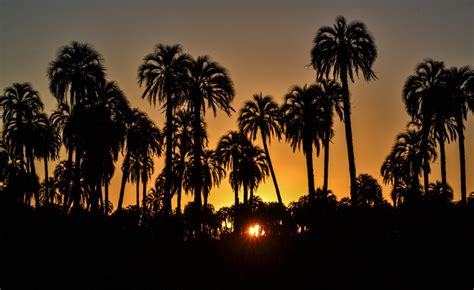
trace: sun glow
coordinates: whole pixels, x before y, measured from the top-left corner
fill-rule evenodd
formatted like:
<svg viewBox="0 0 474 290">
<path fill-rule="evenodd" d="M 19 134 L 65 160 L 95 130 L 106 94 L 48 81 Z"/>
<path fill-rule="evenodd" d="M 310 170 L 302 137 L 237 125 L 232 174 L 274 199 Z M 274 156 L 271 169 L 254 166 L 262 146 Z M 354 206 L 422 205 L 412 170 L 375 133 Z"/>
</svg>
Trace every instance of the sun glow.
<svg viewBox="0 0 474 290">
<path fill-rule="evenodd" d="M 255 237 L 255 238 L 266 235 L 264 229 L 259 226 L 261 225 L 255 224 L 253 225 L 251 225 L 248 230 L 248 233 L 250 237 Z"/>
</svg>

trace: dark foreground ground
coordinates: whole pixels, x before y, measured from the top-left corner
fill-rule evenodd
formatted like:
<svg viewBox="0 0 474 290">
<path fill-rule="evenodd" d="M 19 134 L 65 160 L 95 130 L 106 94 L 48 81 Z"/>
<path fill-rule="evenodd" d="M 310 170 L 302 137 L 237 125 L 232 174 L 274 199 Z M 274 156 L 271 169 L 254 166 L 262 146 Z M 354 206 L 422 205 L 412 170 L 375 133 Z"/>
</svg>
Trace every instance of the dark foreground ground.
<svg viewBox="0 0 474 290">
<path fill-rule="evenodd" d="M 255 239 L 230 237 L 220 240 L 182 241 L 164 236 L 154 231 L 125 226 L 117 221 L 85 217 L 77 218 L 54 216 L 31 210 L 3 210 L 1 215 L 0 258 L 0 289 L 7 289 L 260 289 L 473 289 L 474 285 L 474 225 L 474 217 L 471 212 L 454 209 L 432 212 L 381 215 L 375 212 L 333 218 L 309 235 L 288 237 L 270 237 Z"/>
</svg>

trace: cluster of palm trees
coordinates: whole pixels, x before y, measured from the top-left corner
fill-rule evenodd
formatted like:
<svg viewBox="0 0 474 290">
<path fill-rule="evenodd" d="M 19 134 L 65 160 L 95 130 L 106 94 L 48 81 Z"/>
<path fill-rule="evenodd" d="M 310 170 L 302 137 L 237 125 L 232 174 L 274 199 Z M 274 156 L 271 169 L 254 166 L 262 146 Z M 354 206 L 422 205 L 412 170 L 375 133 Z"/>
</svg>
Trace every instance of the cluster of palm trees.
<svg viewBox="0 0 474 290">
<path fill-rule="evenodd" d="M 86 209 L 95 214 L 108 215 L 114 210 L 109 198 L 109 187 L 119 155 L 123 154 L 122 175 L 117 210 L 122 211 L 127 181 L 136 184 L 136 209 L 142 208 L 142 215 L 159 214 L 165 217 L 173 215 L 172 200 L 176 195 L 176 216 L 182 215 L 182 191 L 194 195 L 193 210 L 199 224 L 202 211 L 209 208 L 208 198 L 212 188 L 220 185 L 227 172 L 235 200 L 234 213 L 254 213 L 255 189 L 271 175 L 279 207 L 284 207 L 269 149 L 272 138 L 285 139 L 294 151 L 302 149 L 306 159 L 308 188 L 308 198 L 330 200 L 334 197 L 328 187 L 329 157 L 335 114 L 344 122 L 349 164 L 351 205 L 374 206 L 383 202 L 380 186 L 374 178 L 364 174 L 357 176 L 351 125 L 349 79 L 353 82 L 360 72 L 366 81 L 377 78 L 372 67 L 377 55 L 374 41 L 363 22 L 346 22 L 345 17 L 337 17 L 335 26 L 319 28 L 311 52 L 311 62 L 317 76 L 314 84 L 292 87 L 284 97 L 284 102 L 280 107 L 271 95 L 256 94 L 245 103 L 238 116 L 238 130 L 230 131 L 220 138 L 215 151 L 208 146 L 205 115 L 209 108 L 214 114 L 221 110 L 230 116 L 234 110 L 231 105 L 234 95 L 233 84 L 226 70 L 207 56 L 191 57 L 178 45 L 159 45 L 145 57 L 138 71 L 138 83 L 143 89 L 143 98 L 164 111 L 166 120 L 161 131 L 144 112 L 130 106 L 126 97 L 115 82 L 106 79 L 102 56 L 89 45 L 74 42 L 61 48 L 47 70 L 51 92 L 57 101 L 57 109 L 48 117 L 44 112 L 39 94 L 28 83 L 14 84 L 6 89 L 0 100 L 4 127 L 0 153 L 2 188 L 12 200 L 28 205 L 34 200 L 36 206 L 57 204 L 66 211 Z M 446 69 L 441 62 L 428 60 L 418 66 L 415 74 L 409 77 L 403 91 L 405 105 L 412 120 L 406 132 L 397 136 L 397 141 L 382 167 L 384 182 L 393 184 L 394 205 L 418 198 L 423 190 L 418 181 L 422 170 L 425 178 L 424 191 L 427 196 L 440 186 L 428 184 L 429 163 L 436 158 L 436 145 L 440 146 L 442 175 L 441 192 L 452 194 L 446 181 L 446 161 L 444 143 L 457 137 L 460 147 L 462 201 L 466 200 L 466 182 L 463 129 L 468 110 L 474 110 L 474 71 L 468 67 Z M 324 149 L 324 176 L 322 189 L 315 189 L 313 161 L 313 149 L 317 155 Z M 149 191 L 147 187 L 154 170 L 154 158 L 163 154 L 166 165 Z M 62 144 L 68 159 L 60 161 L 54 172 L 54 177 L 49 177 L 48 162 L 59 158 Z M 35 159 L 44 159 L 46 179 L 40 184 L 36 174 Z M 252 143 L 258 139 L 262 141 L 263 149 Z M 240 188 L 243 192 L 243 203 L 239 199 Z M 140 181 L 142 194 L 140 202 Z"/>
<path fill-rule="evenodd" d="M 445 143 L 457 140 L 459 147 L 461 198 L 461 202 L 464 206 L 467 200 L 464 137 L 464 124 L 469 110 L 474 113 L 474 71 L 469 66 L 446 68 L 443 62 L 428 59 L 417 65 L 415 73 L 408 77 L 403 89 L 403 99 L 406 110 L 411 119 L 406 131 L 399 134 L 391 151 L 382 166 L 381 171 L 385 183 L 393 184 L 392 197 L 395 206 L 404 202 L 411 203 L 419 201 L 424 197 L 429 198 L 432 189 L 438 187 L 441 194 L 452 198 L 452 191 L 447 183 Z M 437 157 L 438 145 L 441 162 L 441 183 L 429 183 L 430 165 Z M 423 174 L 423 186 L 420 185 L 419 178 Z"/>
</svg>

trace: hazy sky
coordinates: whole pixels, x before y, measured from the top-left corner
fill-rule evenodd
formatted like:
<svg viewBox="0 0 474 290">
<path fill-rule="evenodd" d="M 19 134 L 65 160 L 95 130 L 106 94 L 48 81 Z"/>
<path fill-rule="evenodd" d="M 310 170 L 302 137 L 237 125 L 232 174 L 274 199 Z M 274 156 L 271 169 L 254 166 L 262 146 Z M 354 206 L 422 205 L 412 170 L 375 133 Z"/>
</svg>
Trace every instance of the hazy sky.
<svg viewBox="0 0 474 290">
<path fill-rule="evenodd" d="M 104 56 L 108 79 L 117 81 L 132 105 L 146 111 L 162 129 L 164 122 L 163 114 L 140 97 L 143 91 L 137 84 L 137 69 L 145 55 L 153 50 L 156 43 L 181 44 L 185 51 L 195 56 L 206 54 L 228 69 L 236 89 L 236 97 L 232 106 L 237 110 L 255 93 L 271 94 L 280 105 L 284 95 L 292 85 L 314 82 L 314 72 L 308 67 L 313 38 L 319 27 L 333 24 L 337 15 L 343 15 L 349 20 L 362 20 L 375 38 L 379 56 L 374 65 L 378 80 L 367 83 L 360 79 L 350 86 L 352 96 L 353 128 L 357 172 L 371 174 L 381 182 L 380 167 L 399 132 L 403 131 L 409 118 L 404 109 L 401 97 L 401 90 L 408 75 L 412 74 L 417 63 L 428 57 L 445 62 L 446 66 L 474 65 L 474 1 L 240 1 L 151 1 L 113 0 L 25 1 L 0 0 L 0 90 L 16 82 L 29 82 L 39 91 L 49 114 L 56 107 L 56 101 L 49 92 L 46 72 L 49 62 L 54 59 L 58 48 L 74 40 L 90 43 Z M 307 193 L 306 168 L 302 152 L 292 153 L 288 143 L 275 141 L 271 143 L 270 151 L 285 204 Z M 336 134 L 331 147 L 329 186 L 339 198 L 349 195 L 349 179 L 344 131 L 341 123 L 336 121 Z M 210 112 L 206 117 L 211 148 L 226 131 L 236 129 L 236 113 L 230 118 L 220 113 L 215 119 Z M 471 113 L 465 131 L 468 181 L 467 186 L 468 193 L 474 190 L 474 117 Z M 455 199 L 459 199 L 459 160 L 456 142 L 447 146 L 447 161 L 448 183 L 455 189 Z M 210 200 L 217 208 L 234 202 L 227 178 L 219 188 L 212 190 Z M 256 192 L 266 201 L 276 201 L 271 177 Z M 111 188 L 111 199 L 116 206 L 121 174 L 118 164 Z M 316 186 L 322 186 L 322 156 L 315 161 Z M 432 166 L 431 182 L 440 179 L 439 159 Z M 125 203 L 134 203 L 134 186 L 128 184 Z M 156 160 L 153 180 L 163 167 L 163 159 Z M 384 187 L 384 195 L 388 200 L 391 187 Z"/>
</svg>

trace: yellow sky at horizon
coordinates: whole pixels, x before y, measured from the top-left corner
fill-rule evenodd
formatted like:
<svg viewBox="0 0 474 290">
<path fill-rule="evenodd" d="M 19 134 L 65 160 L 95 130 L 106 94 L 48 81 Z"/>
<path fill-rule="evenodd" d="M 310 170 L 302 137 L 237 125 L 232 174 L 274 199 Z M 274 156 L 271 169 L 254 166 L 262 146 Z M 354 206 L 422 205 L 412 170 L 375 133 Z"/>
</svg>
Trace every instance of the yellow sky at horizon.
<svg viewBox="0 0 474 290">
<path fill-rule="evenodd" d="M 50 95 L 46 73 L 48 62 L 54 59 L 57 49 L 73 40 L 90 43 L 104 56 L 108 79 L 116 81 L 129 98 L 131 104 L 148 113 L 162 129 L 165 117 L 140 97 L 142 92 L 136 82 L 136 71 L 144 55 L 150 52 L 157 43 L 182 44 L 185 51 L 195 56 L 206 54 L 227 68 L 236 88 L 236 97 L 232 105 L 238 111 L 246 100 L 256 93 L 271 94 L 280 105 L 283 101 L 283 96 L 292 85 L 309 83 L 314 80 L 314 72 L 307 67 L 313 38 L 319 26 L 333 24 L 336 15 L 343 15 L 349 20 L 362 20 L 374 36 L 379 56 L 374 66 L 378 79 L 367 83 L 361 80 L 351 85 L 353 117 L 353 128 L 357 173 L 370 173 L 381 182 L 379 170 L 394 141 L 395 135 L 402 131 L 409 119 L 403 108 L 401 90 L 406 77 L 412 73 L 416 64 L 428 57 L 445 61 L 447 66 L 473 65 L 474 55 L 473 19 L 468 12 L 474 6 L 467 1 L 437 2 L 428 7 L 401 1 L 388 1 L 384 4 L 367 1 L 330 3 L 326 1 L 286 3 L 282 1 L 270 5 L 264 1 L 256 3 L 215 3 L 159 2 L 155 3 L 122 1 L 112 6 L 106 1 L 71 1 L 65 4 L 47 0 L 42 6 L 28 1 L 18 3 L 4 1 L 0 10 L 0 90 L 14 82 L 28 81 L 39 91 L 46 105 L 47 114 L 54 108 L 55 100 Z M 296 199 L 307 191 L 304 155 L 300 152 L 292 153 L 289 144 L 272 140 L 270 152 L 285 204 Z M 345 138 L 342 124 L 336 120 L 336 135 L 331 146 L 329 186 L 339 198 L 347 195 L 349 184 Z M 226 131 L 237 129 L 236 114 L 229 118 L 221 112 L 215 119 L 210 111 L 206 115 L 211 149 Z M 474 118 L 471 114 L 466 127 L 467 187 L 468 192 L 474 191 L 474 183 L 471 177 L 474 173 Z M 457 143 L 447 145 L 448 181 L 455 190 L 455 199 L 459 199 L 459 177 Z M 233 203 L 233 196 L 227 178 L 220 187 L 211 191 L 210 201 L 218 208 Z M 266 201 L 276 201 L 272 181 L 270 177 L 256 192 Z M 119 162 L 111 186 L 111 199 L 116 206 L 121 175 Z M 322 184 L 322 156 L 315 161 L 316 187 Z M 135 199 L 134 186 L 128 183 L 125 203 L 133 203 Z M 439 179 L 439 158 L 432 167 L 431 181 Z M 155 177 L 164 165 L 162 158 L 155 162 Z M 384 197 L 389 199 L 390 187 L 384 186 Z"/>
</svg>

